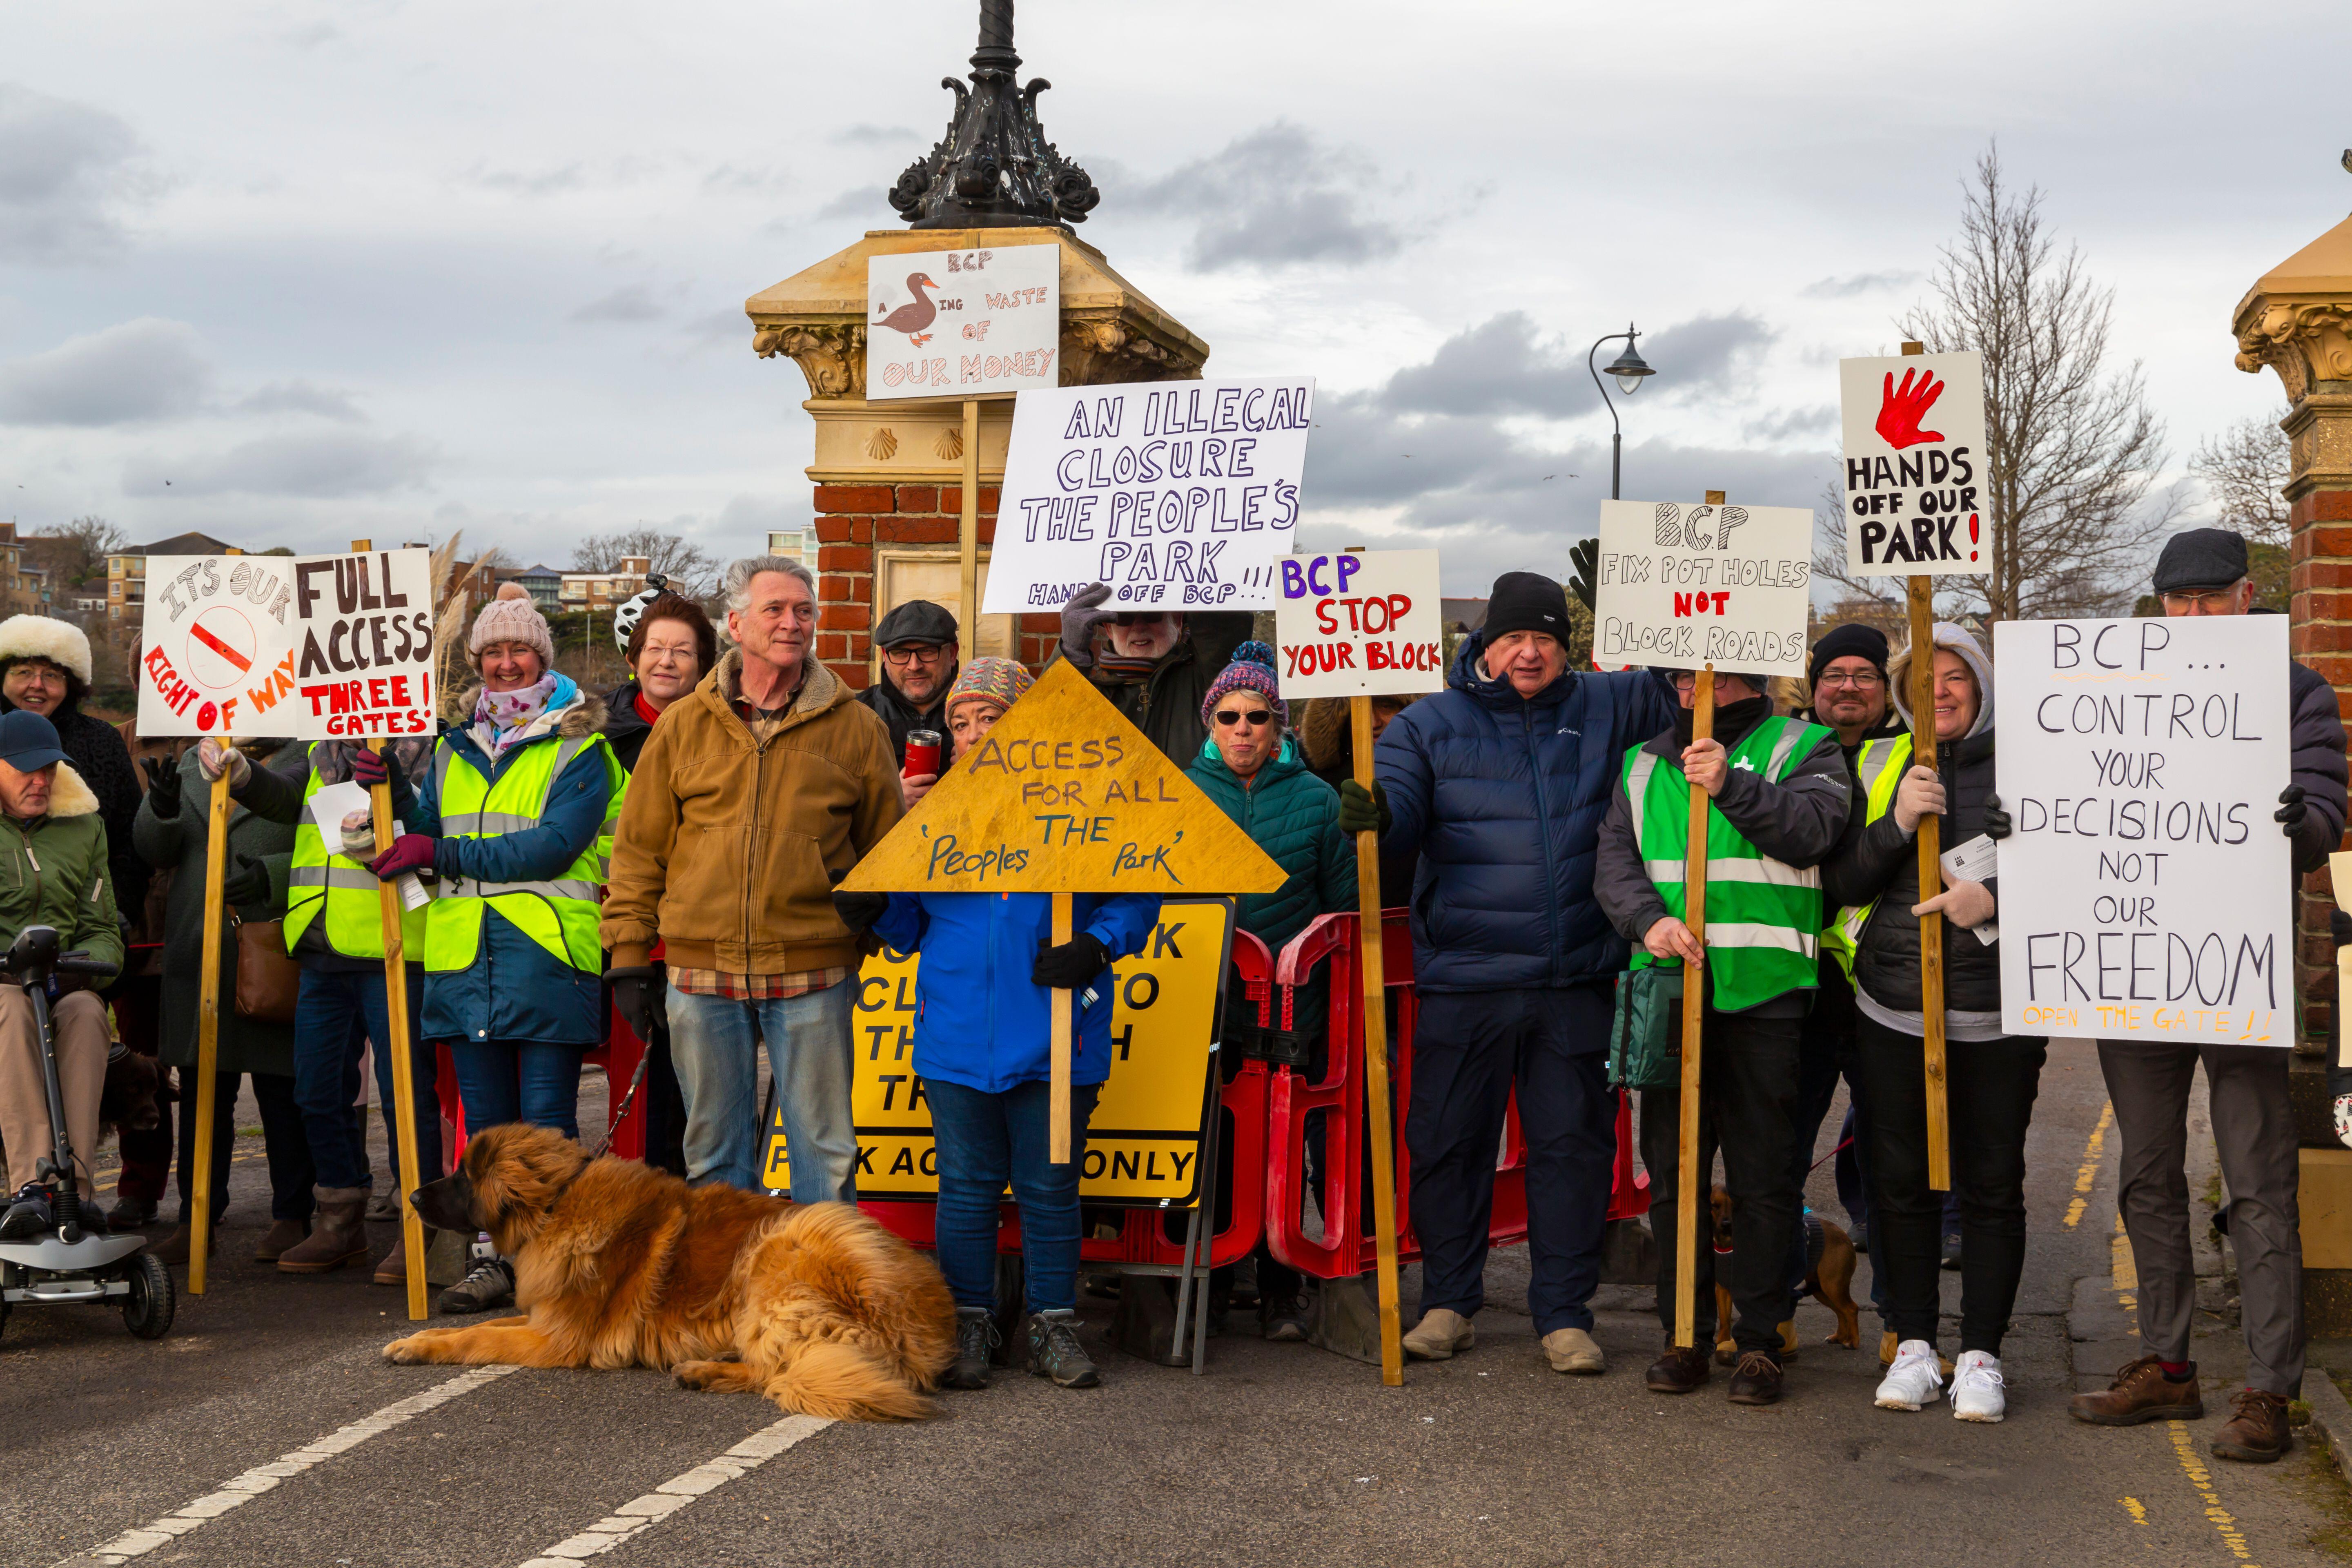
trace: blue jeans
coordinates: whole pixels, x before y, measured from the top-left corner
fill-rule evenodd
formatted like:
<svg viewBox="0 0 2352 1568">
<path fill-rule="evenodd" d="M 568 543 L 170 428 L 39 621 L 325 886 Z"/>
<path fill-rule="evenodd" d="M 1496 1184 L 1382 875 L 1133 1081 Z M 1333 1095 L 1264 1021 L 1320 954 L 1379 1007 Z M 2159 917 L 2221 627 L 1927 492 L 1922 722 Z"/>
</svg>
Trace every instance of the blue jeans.
<svg viewBox="0 0 2352 1568">
<path fill-rule="evenodd" d="M 959 1307 L 993 1307 L 1001 1197 L 1009 1183 L 1020 1210 L 1027 1311 L 1074 1310 L 1082 1230 L 1078 1188 L 1086 1156 L 1086 1134 L 1099 1085 L 1071 1087 L 1071 1161 L 1059 1166 L 1049 1162 L 1049 1083 L 1029 1081 L 997 1094 L 937 1079 L 922 1081 L 930 1110 L 940 1180 L 935 1223 L 937 1260 Z"/>
<path fill-rule="evenodd" d="M 856 1202 L 855 1173 L 858 1152 L 852 1106 L 851 1012 L 855 984 L 842 983 L 791 999 L 740 1001 L 667 990 L 667 1011 L 672 1058 L 687 1109 L 683 1142 L 688 1179 L 696 1184 L 720 1182 L 759 1191 L 760 1110 L 757 1074 L 757 1041 L 764 1037 L 791 1153 L 791 1197 L 794 1203 Z"/>
<path fill-rule="evenodd" d="M 493 1126 L 517 1121 L 553 1129 L 576 1141 L 579 1135 L 576 1115 L 583 1050 L 577 1046 L 532 1042 L 478 1041 L 457 1037 L 448 1041 L 469 1137 Z"/>
<path fill-rule="evenodd" d="M 295 1021 L 295 1095 L 320 1186 L 348 1188 L 372 1185 L 367 1152 L 352 1107 L 361 1089 L 359 1060 L 363 1043 L 373 1040 L 380 1100 L 395 1167 L 398 1126 L 389 1020 L 383 972 L 339 972 L 305 968 L 300 976 Z M 418 964 L 406 967 L 415 1120 L 420 1184 L 442 1175 L 435 1056 L 414 1035 L 423 1010 L 423 972 Z"/>
</svg>

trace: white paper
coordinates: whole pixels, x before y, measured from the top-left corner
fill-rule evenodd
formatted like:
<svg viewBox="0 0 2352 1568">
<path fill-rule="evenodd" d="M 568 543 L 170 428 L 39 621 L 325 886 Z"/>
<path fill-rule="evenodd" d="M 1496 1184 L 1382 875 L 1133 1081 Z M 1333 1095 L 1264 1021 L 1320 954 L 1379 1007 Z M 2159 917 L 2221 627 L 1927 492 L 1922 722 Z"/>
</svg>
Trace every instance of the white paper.
<svg viewBox="0 0 2352 1568">
<path fill-rule="evenodd" d="M 1997 843 L 1988 835 L 1980 834 L 1976 837 L 1944 852 L 1939 861 L 1947 879 L 1958 879 L 1979 883 L 1992 879 L 1997 875 Z M 1981 945 L 1990 946 L 1999 941 L 1998 921 L 1989 921 L 1971 930 Z"/>
<path fill-rule="evenodd" d="M 1982 357 L 1975 352 L 1849 359 L 1840 362 L 1848 569 L 1857 575 L 1933 576 L 1985 573 L 1990 569 Z"/>
<path fill-rule="evenodd" d="M 989 614 L 1057 612 L 1074 593 L 1097 581 L 1114 588 L 1111 609 L 1273 609 L 1281 599 L 1276 562 L 1290 553 L 1300 507 L 1299 488 L 1313 411 L 1312 378 L 1231 382 L 1160 382 L 1022 392 L 1016 400 L 983 608 Z"/>
<path fill-rule="evenodd" d="M 1282 597 L 1276 609 L 1278 674 L 1285 700 L 1418 693 L 1442 689 L 1444 682 L 1443 619 L 1437 551 L 1395 551 L 1283 557 L 1278 563 Z"/>
<path fill-rule="evenodd" d="M 351 813 L 372 814 L 372 792 L 356 782 L 348 780 L 333 784 L 324 784 L 311 795 L 306 809 L 332 853 L 341 853 L 343 837 L 342 823 Z M 409 871 L 394 880 L 405 910 L 415 910 L 431 901 L 432 894 L 423 887 L 418 874 Z"/>
<path fill-rule="evenodd" d="M 1643 665 L 1694 668 L 1709 663 L 1728 673 L 1804 675 L 1814 514 L 1807 509 L 1605 500 L 1601 506 L 1595 590 L 1594 661 L 1604 668 Z"/>
<path fill-rule="evenodd" d="M 2290 1046 L 2294 1033 L 2291 845 L 2272 817 L 2289 778 L 2290 710 L 2286 616 L 2004 622 L 1996 626 L 1996 785 L 2015 828 L 1998 847 L 2006 941 L 2001 945 L 2003 1026 L 2010 1033 Z"/>
<path fill-rule="evenodd" d="M 950 251 L 903 252 L 869 257 L 866 395 L 867 400 L 959 396 L 1058 385 L 1060 247 L 1047 244 Z"/>
</svg>

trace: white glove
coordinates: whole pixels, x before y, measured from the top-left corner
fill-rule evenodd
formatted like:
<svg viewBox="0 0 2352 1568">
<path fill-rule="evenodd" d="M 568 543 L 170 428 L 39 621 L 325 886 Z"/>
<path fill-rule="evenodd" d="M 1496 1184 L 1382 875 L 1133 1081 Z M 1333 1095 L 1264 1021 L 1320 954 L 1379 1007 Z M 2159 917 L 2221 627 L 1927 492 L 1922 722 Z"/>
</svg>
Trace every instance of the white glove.
<svg viewBox="0 0 2352 1568">
<path fill-rule="evenodd" d="M 1916 916 L 1937 911 L 1960 929 L 1972 930 L 1993 919 L 1996 911 L 1994 896 L 1983 883 L 1954 878 L 1938 895 L 1913 907 L 1912 912 Z"/>
<path fill-rule="evenodd" d="M 1940 816 L 1946 808 L 1946 794 L 1939 776 L 1934 770 L 1916 764 L 1907 770 L 1899 783 L 1893 812 L 1899 829 L 1907 835 L 1915 833 L 1924 816 L 1931 815 Z"/>
<path fill-rule="evenodd" d="M 213 737 L 201 738 L 196 748 L 198 770 L 207 784 L 216 782 L 226 769 L 232 792 L 243 790 L 251 776 L 251 766 L 248 760 L 240 751 Z"/>
<path fill-rule="evenodd" d="M 363 862 L 373 860 L 379 854 L 371 813 L 363 810 L 347 813 L 341 822 L 341 851 L 345 857 Z"/>
<path fill-rule="evenodd" d="M 2335 1125 L 2339 1141 L 2348 1146 L 2352 1146 L 2352 1093 L 2336 1097 L 2334 1106 Z"/>
</svg>

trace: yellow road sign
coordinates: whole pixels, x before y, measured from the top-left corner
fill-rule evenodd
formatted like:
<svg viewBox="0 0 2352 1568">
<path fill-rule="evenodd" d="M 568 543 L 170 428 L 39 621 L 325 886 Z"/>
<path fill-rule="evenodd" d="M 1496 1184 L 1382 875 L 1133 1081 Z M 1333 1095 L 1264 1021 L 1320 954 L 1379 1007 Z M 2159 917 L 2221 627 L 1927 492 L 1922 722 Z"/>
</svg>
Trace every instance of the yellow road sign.
<svg viewBox="0 0 2352 1568">
<path fill-rule="evenodd" d="M 841 888 L 853 892 L 907 891 L 1158 893 L 1164 896 L 1276 892 L 1286 876 L 1211 799 L 1101 695 L 1082 673 L 1065 661 L 1054 665 L 850 874 Z"/>
<path fill-rule="evenodd" d="M 1087 1203 L 1183 1208 L 1197 1202 L 1218 990 L 1229 961 L 1234 907 L 1228 899 L 1166 900 L 1144 951 L 1114 965 L 1111 1068 L 1090 1121 L 1079 1194 Z M 853 1101 L 859 1147 L 855 1180 L 860 1198 L 930 1200 L 937 1196 L 937 1171 L 928 1102 L 912 1058 L 919 957 L 886 952 L 866 960 L 858 977 L 853 1031 Z M 781 1108 L 771 1112 L 761 1168 L 763 1185 L 779 1193 L 789 1187 L 789 1159 Z"/>
</svg>

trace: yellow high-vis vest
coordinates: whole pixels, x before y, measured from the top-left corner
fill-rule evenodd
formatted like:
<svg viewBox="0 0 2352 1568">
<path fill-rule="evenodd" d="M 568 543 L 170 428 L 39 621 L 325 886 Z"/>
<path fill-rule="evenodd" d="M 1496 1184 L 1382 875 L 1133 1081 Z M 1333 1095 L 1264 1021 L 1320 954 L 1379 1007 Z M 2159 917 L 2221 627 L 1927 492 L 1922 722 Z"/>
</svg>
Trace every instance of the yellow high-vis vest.
<svg viewBox="0 0 2352 1568">
<path fill-rule="evenodd" d="M 381 962 L 384 956 L 379 879 L 363 864 L 337 852 L 330 854 L 324 837 L 310 813 L 309 803 L 323 783 L 313 761 L 304 790 L 304 810 L 298 824 L 290 868 L 288 910 L 283 927 L 288 951 L 292 954 L 304 932 L 323 915 L 323 934 L 328 946 L 341 957 Z M 425 910 L 404 910 L 402 928 L 403 954 L 412 963 L 423 957 L 426 931 Z"/>
<path fill-rule="evenodd" d="M 546 881 L 489 882 L 468 877 L 445 878 L 430 905 L 424 952 L 428 973 L 467 970 L 478 955 L 486 910 L 494 909 L 551 955 L 579 972 L 601 973 L 599 886 L 604 879 L 613 822 L 627 778 L 601 733 L 545 744 L 532 744 L 492 784 L 471 760 L 459 755 L 446 737 L 436 748 L 434 764 L 442 837 L 488 839 L 540 826 L 551 786 L 575 757 L 592 751 L 601 758 L 611 787 L 612 805 L 597 836 L 555 879 Z"/>
<path fill-rule="evenodd" d="M 1865 797 L 1864 826 L 1882 818 L 1890 810 L 1902 777 L 1908 768 L 1914 738 L 1906 732 L 1867 742 L 1857 755 L 1855 770 Z M 1852 984 L 1853 956 L 1861 934 L 1878 900 L 1874 900 L 1863 905 L 1843 907 L 1822 936 L 1822 945 L 1832 953 Z"/>
</svg>

